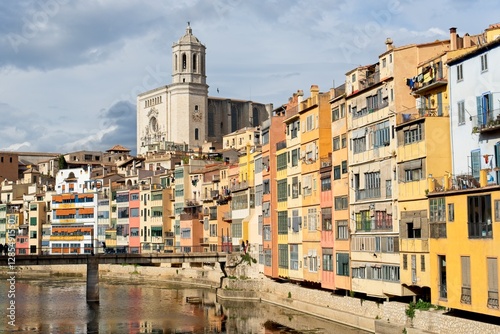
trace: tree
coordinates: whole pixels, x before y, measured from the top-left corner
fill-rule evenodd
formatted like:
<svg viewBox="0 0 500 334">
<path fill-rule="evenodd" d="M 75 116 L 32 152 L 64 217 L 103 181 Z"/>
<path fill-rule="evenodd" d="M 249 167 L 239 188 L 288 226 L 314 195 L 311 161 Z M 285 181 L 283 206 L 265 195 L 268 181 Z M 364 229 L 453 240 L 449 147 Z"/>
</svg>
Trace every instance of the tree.
<svg viewBox="0 0 500 334">
<path fill-rule="evenodd" d="M 67 163 L 63 155 L 60 155 L 58 158 L 58 164 L 59 170 L 63 169 L 67 169 Z"/>
</svg>

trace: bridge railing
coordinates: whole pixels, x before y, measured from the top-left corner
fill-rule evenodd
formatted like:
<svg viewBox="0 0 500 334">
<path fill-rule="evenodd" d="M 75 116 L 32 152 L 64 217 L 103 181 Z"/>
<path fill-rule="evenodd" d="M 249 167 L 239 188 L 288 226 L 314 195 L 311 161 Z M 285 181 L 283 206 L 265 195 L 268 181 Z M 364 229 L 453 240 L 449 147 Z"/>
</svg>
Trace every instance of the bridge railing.
<svg viewBox="0 0 500 334">
<path fill-rule="evenodd" d="M 209 245 L 201 246 L 197 245 L 175 246 L 165 246 L 157 247 L 154 245 L 146 248 L 142 247 L 114 246 L 101 246 L 92 248 L 90 247 L 81 248 L 69 247 L 51 248 L 47 246 L 36 248 L 16 248 L 16 256 L 31 255 L 60 255 L 93 254 L 100 254 L 104 255 L 111 254 L 153 254 L 158 253 L 162 254 L 173 253 L 198 253 L 211 252 L 224 253 L 239 252 L 243 251 L 242 247 L 238 245 L 233 245 L 229 243 L 225 243 L 222 245 Z M 7 251 L 2 250 L 0 256 L 7 255 Z"/>
</svg>

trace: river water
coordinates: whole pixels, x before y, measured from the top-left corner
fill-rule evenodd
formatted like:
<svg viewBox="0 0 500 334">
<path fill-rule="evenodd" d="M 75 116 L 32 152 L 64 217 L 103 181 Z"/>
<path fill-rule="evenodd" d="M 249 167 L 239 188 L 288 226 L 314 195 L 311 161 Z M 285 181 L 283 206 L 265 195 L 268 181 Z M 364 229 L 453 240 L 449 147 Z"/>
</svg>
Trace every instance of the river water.
<svg viewBox="0 0 500 334">
<path fill-rule="evenodd" d="M 80 277 L 47 277 L 25 278 L 15 277 L 15 296 L 8 296 L 12 287 L 4 276 L 0 285 L 0 301 L 2 318 L 0 324 L 0 333 L 184 333 L 314 333 L 365 334 L 365 331 L 352 328 L 287 309 L 259 302 L 239 301 L 218 301 L 213 290 L 161 282 L 119 280 L 113 279 L 100 279 L 100 304 L 91 307 L 85 302 L 86 290 L 85 280 Z M 15 326 L 9 323 L 9 312 L 15 316 Z M 7 309 L 13 300 L 15 304 L 15 313 Z"/>
</svg>

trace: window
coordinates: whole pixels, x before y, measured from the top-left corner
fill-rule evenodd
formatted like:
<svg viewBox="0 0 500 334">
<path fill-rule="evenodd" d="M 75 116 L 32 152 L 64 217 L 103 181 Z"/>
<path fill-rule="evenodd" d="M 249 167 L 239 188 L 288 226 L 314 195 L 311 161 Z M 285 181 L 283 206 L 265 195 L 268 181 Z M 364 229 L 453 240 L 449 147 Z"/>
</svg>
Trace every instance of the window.
<svg viewBox="0 0 500 334">
<path fill-rule="evenodd" d="M 492 225 L 491 202 L 491 195 L 483 195 L 481 196 L 469 196 L 467 199 L 468 225 L 468 234 L 469 238 L 492 238 Z"/>
<path fill-rule="evenodd" d="M 293 177 L 292 178 L 292 198 L 298 198 L 298 197 L 300 193 L 300 187 L 299 183 L 298 178 L 297 176 Z"/>
<path fill-rule="evenodd" d="M 426 260 L 425 262 L 425 255 L 421 255 L 420 264 L 421 262 L 421 272 L 425 272 L 426 265 L 425 264 Z"/>
<path fill-rule="evenodd" d="M 464 101 L 460 101 L 457 103 L 458 111 L 458 125 L 462 125 L 465 124 L 465 106 Z"/>
<path fill-rule="evenodd" d="M 382 268 L 382 278 L 384 281 L 399 282 L 400 278 L 400 270 L 399 266 L 389 266 L 383 265 Z"/>
<path fill-rule="evenodd" d="M 387 212 L 385 211 L 375 211 L 375 229 L 379 230 L 383 230 L 392 229 L 392 214 L 387 214 Z"/>
<path fill-rule="evenodd" d="M 487 55 L 488 54 L 484 54 L 482 55 L 481 56 L 481 72 L 487 71 L 488 70 Z"/>
<path fill-rule="evenodd" d="M 498 267 L 497 258 L 487 258 L 487 263 L 488 285 L 488 297 L 487 304 L 489 308 L 499 309 L 498 284 Z"/>
<path fill-rule="evenodd" d="M 336 274 L 340 276 L 349 276 L 349 254 L 347 253 L 337 253 L 336 256 Z"/>
<path fill-rule="evenodd" d="M 385 68 L 386 66 L 386 58 L 383 58 L 382 61 L 382 67 Z"/>
<path fill-rule="evenodd" d="M 364 266 L 360 267 L 353 267 L 352 270 L 352 276 L 353 278 L 357 278 L 364 279 L 365 278 L 366 268 L 367 267 Z"/>
<path fill-rule="evenodd" d="M 356 82 L 356 73 L 354 73 L 353 75 L 352 73 L 351 80 L 353 83 Z"/>
<path fill-rule="evenodd" d="M 458 64 L 460 65 L 457 65 L 457 81 L 462 81 L 463 79 L 463 69 L 462 64 Z"/>
<path fill-rule="evenodd" d="M 495 221 L 498 222 L 500 221 L 500 200 L 496 200 L 494 201 L 495 215 Z"/>
<path fill-rule="evenodd" d="M 481 164 L 481 156 L 480 149 L 472 151 L 471 152 L 471 170 L 472 176 L 478 180 L 479 180 Z"/>
<path fill-rule="evenodd" d="M 348 206 L 348 200 L 347 196 L 339 196 L 334 198 L 334 209 L 337 210 L 347 210 Z"/>
<path fill-rule="evenodd" d="M 299 216 L 299 210 L 292 210 L 292 231 L 296 233 L 299 232 L 302 225 L 302 218 L 303 217 Z"/>
<path fill-rule="evenodd" d="M 285 179 L 277 181 L 277 198 L 278 202 L 282 202 L 287 200 L 287 179 Z"/>
<path fill-rule="evenodd" d="M 279 268 L 283 268 L 287 269 L 288 267 L 288 245 L 286 244 L 279 244 L 278 247 L 278 260 Z"/>
<path fill-rule="evenodd" d="M 291 163 L 292 167 L 297 166 L 298 166 L 299 156 L 300 149 L 295 149 L 291 151 Z"/>
<path fill-rule="evenodd" d="M 339 119 L 340 117 L 340 113 L 339 108 L 337 108 L 332 111 L 332 121 L 335 121 Z"/>
<path fill-rule="evenodd" d="M 345 117 L 345 104 L 341 104 L 340 107 L 340 117 L 343 118 Z"/>
<path fill-rule="evenodd" d="M 341 137 L 341 147 L 344 148 L 347 146 L 347 136 L 346 134 L 342 134 Z"/>
<path fill-rule="evenodd" d="M 327 191 L 331 190 L 331 178 L 329 177 L 325 178 L 322 178 L 321 181 L 321 191 Z"/>
<path fill-rule="evenodd" d="M 346 174 L 348 172 L 347 165 L 347 161 L 345 160 L 341 162 L 341 172 L 342 174 Z"/>
<path fill-rule="evenodd" d="M 297 270 L 299 269 L 299 265 L 298 256 L 299 256 L 298 245 L 296 244 L 291 244 L 289 245 L 290 251 L 290 269 L 293 270 Z"/>
<path fill-rule="evenodd" d="M 331 248 L 324 248 L 322 249 L 323 259 L 323 271 L 328 271 L 332 272 L 333 270 L 333 249 Z"/>
<path fill-rule="evenodd" d="M 326 208 L 322 208 L 321 210 L 322 218 L 322 227 L 323 231 L 332 231 L 332 208 L 330 207 Z"/>
<path fill-rule="evenodd" d="M 347 240 L 349 237 L 348 227 L 347 220 L 338 220 L 340 221 L 336 221 L 336 239 L 343 240 Z"/>
<path fill-rule="evenodd" d="M 308 211 L 307 222 L 309 231 L 315 231 L 317 228 L 317 209 L 315 208 L 309 208 Z"/>
<path fill-rule="evenodd" d="M 272 264 L 272 251 L 269 249 L 265 249 L 264 252 L 264 265 L 270 267 Z"/>
<path fill-rule="evenodd" d="M 277 156 L 277 161 L 276 159 L 277 165 L 277 171 L 283 170 L 287 168 L 287 153 L 285 152 L 283 153 L 282 153 Z"/>
<path fill-rule="evenodd" d="M 380 123 L 376 125 L 373 133 L 373 137 L 374 147 L 388 146 L 390 143 L 390 130 L 389 121 L 385 121 L 387 122 Z"/>
<path fill-rule="evenodd" d="M 195 134 L 194 132 L 195 140 L 199 140 L 199 129 L 197 128 L 195 128 Z"/>
<path fill-rule="evenodd" d="M 460 302 L 464 304 L 471 304 L 471 290 L 470 267 L 470 257 L 468 256 L 461 256 L 461 276 L 462 280 L 461 291 L 461 297 Z"/>
<path fill-rule="evenodd" d="M 403 270 L 407 270 L 408 268 L 408 256 L 407 254 L 403 254 Z"/>
<path fill-rule="evenodd" d="M 435 199 L 431 199 L 429 200 L 430 208 L 430 222 L 445 222 L 446 220 L 445 207 L 445 198 L 437 198 Z"/>
<path fill-rule="evenodd" d="M 341 178 L 341 167 L 340 165 L 336 165 L 335 167 L 334 165 L 333 176 L 334 180 L 337 180 Z"/>
<path fill-rule="evenodd" d="M 414 143 L 422 140 L 422 125 L 421 123 L 410 126 L 407 130 L 404 130 L 404 143 L 405 145 Z"/>
<path fill-rule="evenodd" d="M 359 231 L 370 231 L 371 229 L 371 221 L 370 212 L 369 210 L 366 210 L 355 213 L 356 230 Z"/>
<path fill-rule="evenodd" d="M 281 235 L 285 235 L 288 233 L 287 218 L 287 211 L 279 211 L 278 214 L 278 234 Z"/>
<path fill-rule="evenodd" d="M 264 225 L 263 228 L 264 241 L 270 241 L 271 239 L 271 226 L 269 225 Z"/>
<path fill-rule="evenodd" d="M 359 153 L 366 151 L 366 137 L 359 137 L 361 138 L 357 138 L 353 139 L 353 150 L 354 154 Z"/>
<path fill-rule="evenodd" d="M 448 221 L 453 222 L 454 220 L 454 203 L 449 203 L 448 206 Z"/>
<path fill-rule="evenodd" d="M 340 136 L 337 136 L 333 138 L 333 150 L 335 151 L 340 149 Z"/>
<path fill-rule="evenodd" d="M 314 129 L 315 127 L 315 115 L 308 115 L 306 119 L 306 131 L 310 131 Z"/>
<path fill-rule="evenodd" d="M 315 249 L 310 249 L 308 252 L 308 256 L 307 258 L 308 262 L 308 266 L 309 272 L 317 272 L 318 266 L 318 260 L 317 253 Z"/>
</svg>

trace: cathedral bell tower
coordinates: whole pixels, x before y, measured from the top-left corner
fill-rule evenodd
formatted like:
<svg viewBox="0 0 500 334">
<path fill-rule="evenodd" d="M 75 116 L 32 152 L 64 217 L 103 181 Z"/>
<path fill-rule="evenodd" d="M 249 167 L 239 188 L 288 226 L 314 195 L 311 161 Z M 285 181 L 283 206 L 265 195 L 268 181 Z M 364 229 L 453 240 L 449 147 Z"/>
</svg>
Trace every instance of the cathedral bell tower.
<svg viewBox="0 0 500 334">
<path fill-rule="evenodd" d="M 205 64 L 206 48 L 193 34 L 189 21 L 185 33 L 172 47 L 172 83 L 169 87 L 171 102 L 171 108 L 172 114 L 170 131 L 175 142 L 184 142 L 188 144 L 190 148 L 195 149 L 202 146 L 206 138 L 207 128 L 208 86 L 206 83 L 206 71 Z M 186 132 L 189 128 L 189 134 Z"/>
<path fill-rule="evenodd" d="M 192 29 L 189 22 L 185 33 L 178 42 L 173 44 L 173 55 L 172 59 L 173 63 L 172 72 L 172 84 L 183 83 L 196 83 L 205 85 L 206 83 L 205 54 L 206 48 L 192 33 Z"/>
</svg>

